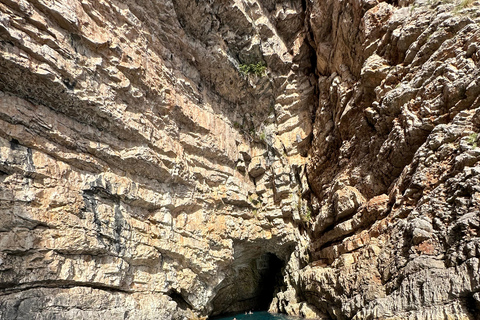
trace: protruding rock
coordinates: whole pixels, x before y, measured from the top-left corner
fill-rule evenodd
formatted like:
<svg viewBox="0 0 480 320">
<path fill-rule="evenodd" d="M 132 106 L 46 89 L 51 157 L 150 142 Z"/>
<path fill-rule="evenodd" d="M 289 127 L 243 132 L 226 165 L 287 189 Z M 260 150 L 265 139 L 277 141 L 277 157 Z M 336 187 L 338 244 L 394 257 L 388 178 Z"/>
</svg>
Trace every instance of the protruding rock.
<svg viewBox="0 0 480 320">
<path fill-rule="evenodd" d="M 254 157 L 251 162 L 249 166 L 248 172 L 251 177 L 256 178 L 263 174 L 266 170 L 266 166 L 265 159 L 261 157 Z"/>
<path fill-rule="evenodd" d="M 336 191 L 333 197 L 333 203 L 335 208 L 336 214 L 337 219 L 342 219 L 348 216 L 353 214 L 366 200 L 362 195 L 356 188 L 349 186 L 344 188 Z"/>
</svg>

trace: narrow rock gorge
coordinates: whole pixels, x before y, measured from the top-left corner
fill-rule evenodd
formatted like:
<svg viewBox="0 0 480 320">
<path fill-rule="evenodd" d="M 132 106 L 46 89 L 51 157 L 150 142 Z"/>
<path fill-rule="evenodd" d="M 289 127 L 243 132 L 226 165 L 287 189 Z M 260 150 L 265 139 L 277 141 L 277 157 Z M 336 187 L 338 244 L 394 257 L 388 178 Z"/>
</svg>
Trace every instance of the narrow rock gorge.
<svg viewBox="0 0 480 320">
<path fill-rule="evenodd" d="M 477 320 L 480 315 L 480 2 L 471 0 L 73 0 L 0 0 L 0 319 L 195 319 L 255 309 L 326 320 L 365 319 L 448 319 Z"/>
</svg>

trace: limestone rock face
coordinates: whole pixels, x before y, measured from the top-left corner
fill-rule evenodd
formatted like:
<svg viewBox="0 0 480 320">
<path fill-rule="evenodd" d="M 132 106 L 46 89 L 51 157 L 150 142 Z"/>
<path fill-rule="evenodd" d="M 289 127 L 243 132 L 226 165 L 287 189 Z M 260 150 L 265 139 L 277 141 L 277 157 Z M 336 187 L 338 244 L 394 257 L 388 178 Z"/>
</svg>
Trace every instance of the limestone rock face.
<svg viewBox="0 0 480 320">
<path fill-rule="evenodd" d="M 333 319 L 478 319 L 480 312 L 478 299 L 479 285 L 479 234 L 480 210 L 478 199 L 480 150 L 477 146 L 480 108 L 479 56 L 480 24 L 480 3 L 472 1 L 333 1 L 309 2 L 307 10 L 317 57 L 319 103 L 315 115 L 313 140 L 307 170 L 312 196 L 314 222 L 311 229 L 310 264 L 297 272 L 290 285 L 301 294 L 301 299 L 278 299 L 279 310 L 287 312 L 300 303 L 306 302 Z"/>
<path fill-rule="evenodd" d="M 477 319 L 480 312 L 480 153 L 480 5 L 479 1 L 375 0 L 208 0 L 124 0 L 0 0 L 0 319 L 190 319 L 258 308 L 311 318 L 330 319 Z"/>
<path fill-rule="evenodd" d="M 263 274 L 281 267 L 304 236 L 298 230 L 303 193 L 308 192 L 304 167 L 311 134 L 315 82 L 311 61 L 313 52 L 307 40 L 302 1 L 201 1 L 179 0 L 155 1 L 14 0 L 0 2 L 0 319 L 75 319 L 164 319 L 202 316 L 256 308 L 258 297 L 263 295 Z M 241 73 L 242 66 L 264 65 L 264 72 Z"/>
</svg>

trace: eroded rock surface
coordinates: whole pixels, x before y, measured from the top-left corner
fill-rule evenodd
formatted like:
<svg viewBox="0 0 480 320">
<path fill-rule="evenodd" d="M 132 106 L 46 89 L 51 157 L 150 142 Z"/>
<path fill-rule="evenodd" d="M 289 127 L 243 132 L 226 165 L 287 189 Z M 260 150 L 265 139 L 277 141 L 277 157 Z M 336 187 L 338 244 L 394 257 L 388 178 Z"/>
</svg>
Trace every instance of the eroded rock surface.
<svg viewBox="0 0 480 320">
<path fill-rule="evenodd" d="M 311 262 L 292 277 L 292 285 L 301 294 L 290 305 L 280 298 L 278 310 L 299 310 L 298 304 L 304 300 L 331 319 L 478 319 L 480 312 L 478 300 L 479 251 L 477 247 L 480 213 L 477 188 L 480 150 L 477 146 L 480 97 L 478 46 L 480 37 L 479 3 L 471 1 L 386 1 L 332 1 L 321 4 L 311 3 L 309 13 L 312 32 L 316 44 L 319 78 L 319 104 L 315 115 L 314 135 L 307 172 L 311 188 L 315 219 L 311 232 Z"/>
<path fill-rule="evenodd" d="M 269 310 L 326 319 L 477 319 L 480 312 L 480 189 L 478 134 L 480 127 L 480 3 L 474 1 L 282 0 L 163 1 L 23 0 L 0 0 L 0 319 L 184 319 L 264 307 L 275 294 Z"/>
<path fill-rule="evenodd" d="M 63 318 L 88 319 L 95 318 L 150 319 L 207 315 L 254 308 L 262 286 L 259 275 L 269 271 L 270 265 L 260 263 L 271 254 L 273 261 L 287 261 L 302 235 L 296 227 L 301 221 L 298 207 L 302 194 L 308 190 L 304 168 L 312 127 L 311 122 L 315 89 L 311 63 L 312 51 L 306 39 L 302 1 L 70 1 L 21 1 L 0 1 L 0 233 L 0 319 L 22 319 L 26 314 L 39 319 Z M 261 75 L 241 73 L 240 66 L 259 63 L 267 68 Z"/>
</svg>

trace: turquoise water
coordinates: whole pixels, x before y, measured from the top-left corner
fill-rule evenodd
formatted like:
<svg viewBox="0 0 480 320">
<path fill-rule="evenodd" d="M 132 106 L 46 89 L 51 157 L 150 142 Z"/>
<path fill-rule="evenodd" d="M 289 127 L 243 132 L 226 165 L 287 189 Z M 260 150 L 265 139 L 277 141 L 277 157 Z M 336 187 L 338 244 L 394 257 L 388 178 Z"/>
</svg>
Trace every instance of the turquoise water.
<svg viewBox="0 0 480 320">
<path fill-rule="evenodd" d="M 215 318 L 215 320 L 234 320 L 232 319 L 241 320 L 296 320 L 301 318 L 299 318 L 285 315 L 281 314 L 271 314 L 265 311 L 260 311 L 262 312 L 254 312 L 251 314 L 243 314 L 245 313 L 236 314 L 228 316 L 223 316 L 219 318 Z"/>
</svg>

